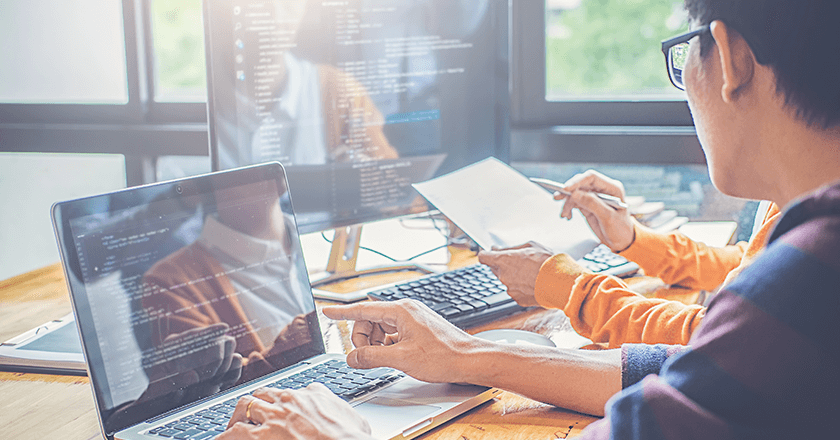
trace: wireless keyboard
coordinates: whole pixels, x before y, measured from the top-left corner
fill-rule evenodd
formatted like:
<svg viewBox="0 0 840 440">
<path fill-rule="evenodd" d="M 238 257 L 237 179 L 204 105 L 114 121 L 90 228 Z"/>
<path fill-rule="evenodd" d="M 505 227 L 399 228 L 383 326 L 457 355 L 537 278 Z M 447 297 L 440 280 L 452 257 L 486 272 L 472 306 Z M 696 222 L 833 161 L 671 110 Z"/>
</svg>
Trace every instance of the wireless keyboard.
<svg viewBox="0 0 840 440">
<path fill-rule="evenodd" d="M 468 328 L 483 324 L 525 309 L 517 304 L 507 293 L 507 288 L 492 272 L 487 265 L 477 264 L 443 273 L 427 275 L 421 278 L 396 284 L 368 293 L 371 299 L 385 301 L 393 301 L 406 298 L 413 298 L 425 304 L 452 323 L 461 328 Z M 635 273 L 639 267 L 628 260 L 611 252 L 610 248 L 600 245 L 578 262 L 593 272 L 621 276 L 625 276 Z"/>
</svg>

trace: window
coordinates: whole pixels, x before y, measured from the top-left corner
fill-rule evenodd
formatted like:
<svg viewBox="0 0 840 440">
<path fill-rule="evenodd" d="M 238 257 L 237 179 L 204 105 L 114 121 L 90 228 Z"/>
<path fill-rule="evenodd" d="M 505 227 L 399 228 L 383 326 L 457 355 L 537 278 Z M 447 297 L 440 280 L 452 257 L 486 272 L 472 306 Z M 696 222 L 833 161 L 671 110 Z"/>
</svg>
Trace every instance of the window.
<svg viewBox="0 0 840 440">
<path fill-rule="evenodd" d="M 208 155 L 201 0 L 1 0 L 0 5 L 0 103 L 0 151 L 13 152 L 106 153 L 123 154 L 128 185 L 154 182 L 156 158 L 162 155 L 204 156 Z"/>
<path fill-rule="evenodd" d="M 135 42 L 134 2 L 130 0 L 82 0 L 71 2 L 56 0 L 3 0 L 0 4 L 0 80 L 0 121 L 7 123 L 88 123 L 136 122 L 141 119 L 140 86 L 137 64 L 137 46 Z M 17 140 L 18 135 L 4 132 L 6 140 Z M 0 136 L 0 148 L 5 149 L 4 136 Z"/>
<path fill-rule="evenodd" d="M 670 86 L 659 42 L 688 27 L 681 0 L 542 0 L 544 1 L 512 1 L 512 94 L 511 98 L 512 138 L 511 161 L 524 161 L 646 163 L 704 163 L 704 156 L 698 142 L 684 94 Z"/>
<path fill-rule="evenodd" d="M 127 78 L 122 6 L 120 2 L 97 0 L 76 0 L 72 2 L 58 2 L 50 0 L 4 0 L 0 5 L 0 75 L 0 102 L 9 103 L 48 104 L 54 103 L 77 104 L 126 104 L 128 100 Z"/>
<path fill-rule="evenodd" d="M 546 77 L 546 100 L 551 101 L 578 100 L 681 100 L 683 95 L 672 86 L 663 71 L 662 55 L 658 49 L 660 41 L 687 28 L 687 19 L 682 0 L 606 0 L 602 1 L 584 0 L 548 0 L 545 5 Z"/>
<path fill-rule="evenodd" d="M 515 127 L 577 126 L 692 126 L 684 95 L 669 85 L 659 45 L 659 41 L 687 27 L 681 0 L 546 0 L 530 2 L 513 2 L 513 95 L 512 110 Z"/>
<path fill-rule="evenodd" d="M 206 75 L 202 21 L 202 9 L 201 0 L 151 0 L 151 11 L 150 18 L 152 30 L 155 90 L 154 100 L 158 102 L 206 102 Z"/>
<path fill-rule="evenodd" d="M 154 180 L 157 157 L 165 155 L 207 156 L 206 87 L 201 0 L 1 0 L 0 5 L 0 135 L 0 151 L 124 153 L 129 186 Z M 512 160 L 583 161 L 639 161 L 695 162 L 703 160 L 683 95 L 669 86 L 657 41 L 678 32 L 684 24 L 678 0 L 511 0 Z"/>
</svg>

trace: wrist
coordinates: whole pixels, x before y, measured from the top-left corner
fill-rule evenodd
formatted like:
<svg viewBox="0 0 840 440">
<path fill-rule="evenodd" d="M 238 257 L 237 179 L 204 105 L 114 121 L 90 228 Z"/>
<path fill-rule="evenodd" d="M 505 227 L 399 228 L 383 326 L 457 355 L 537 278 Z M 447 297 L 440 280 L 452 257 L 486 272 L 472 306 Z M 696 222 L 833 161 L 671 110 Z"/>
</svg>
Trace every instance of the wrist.
<svg viewBox="0 0 840 440">
<path fill-rule="evenodd" d="M 545 308 L 564 309 L 572 292 L 572 289 L 578 277 L 583 274 L 592 273 L 578 263 L 567 254 L 557 254 L 544 262 L 538 274 L 535 284 L 534 298 L 539 305 Z"/>
<path fill-rule="evenodd" d="M 629 249 L 635 243 L 636 239 L 636 227 L 637 223 L 631 219 L 628 236 L 630 238 L 619 243 L 614 243 L 614 246 L 609 247 L 614 253 L 619 254 Z"/>
<path fill-rule="evenodd" d="M 456 357 L 450 365 L 453 373 L 451 382 L 456 383 L 465 383 L 489 386 L 489 375 L 492 371 L 493 357 L 499 353 L 498 343 L 485 340 L 471 335 L 460 347 L 456 347 L 457 353 Z"/>
</svg>

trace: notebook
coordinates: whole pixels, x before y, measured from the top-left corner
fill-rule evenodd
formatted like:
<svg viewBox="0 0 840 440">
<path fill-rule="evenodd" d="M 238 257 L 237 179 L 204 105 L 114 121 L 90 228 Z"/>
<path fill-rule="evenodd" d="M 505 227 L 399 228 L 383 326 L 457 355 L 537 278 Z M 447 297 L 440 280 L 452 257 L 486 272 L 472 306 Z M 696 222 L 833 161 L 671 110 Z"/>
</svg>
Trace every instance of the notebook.
<svg viewBox="0 0 840 440">
<path fill-rule="evenodd" d="M 412 438 L 492 398 L 501 391 L 479 386 L 423 383 L 391 369 L 353 370 L 344 365 L 344 354 L 327 354 L 301 250 L 284 168 L 275 162 L 57 203 L 53 208 L 53 221 L 103 436 L 109 439 L 215 438 L 223 429 L 238 398 L 262 386 L 299 388 L 313 381 L 323 382 L 368 419 L 376 438 Z M 356 378 L 345 383 L 348 373 Z M 350 391 L 351 384 L 362 388 Z"/>
</svg>

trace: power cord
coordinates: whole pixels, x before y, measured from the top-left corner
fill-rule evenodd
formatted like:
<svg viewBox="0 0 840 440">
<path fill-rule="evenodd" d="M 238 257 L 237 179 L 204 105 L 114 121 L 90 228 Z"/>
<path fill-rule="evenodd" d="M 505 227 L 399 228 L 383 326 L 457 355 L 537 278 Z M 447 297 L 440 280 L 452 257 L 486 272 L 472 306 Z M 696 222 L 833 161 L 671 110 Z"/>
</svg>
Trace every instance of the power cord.
<svg viewBox="0 0 840 440">
<path fill-rule="evenodd" d="M 359 249 L 368 251 L 374 253 L 383 257 L 393 262 L 398 262 L 398 260 L 385 254 L 381 252 L 364 246 L 360 246 Z M 326 241 L 331 244 L 333 243 L 333 240 L 330 240 L 326 235 L 325 231 L 322 231 L 321 234 L 322 238 Z"/>
<path fill-rule="evenodd" d="M 445 248 L 451 244 L 448 240 L 447 244 L 441 245 L 431 249 L 422 252 L 404 260 L 399 260 L 374 249 L 363 246 L 358 247 L 361 250 L 368 251 L 394 262 L 406 262 L 414 260 L 420 257 L 441 249 Z M 439 227 L 437 223 L 439 219 L 434 217 L 432 212 L 430 211 L 426 217 L 427 218 L 432 221 L 433 227 L 443 236 L 448 238 L 448 233 Z M 399 218 L 400 225 L 407 229 L 423 230 L 427 230 L 430 228 L 422 228 L 406 226 L 404 222 L 404 218 Z M 333 240 L 330 240 L 326 235 L 325 231 L 321 231 L 321 235 L 324 240 L 332 245 Z"/>
</svg>

